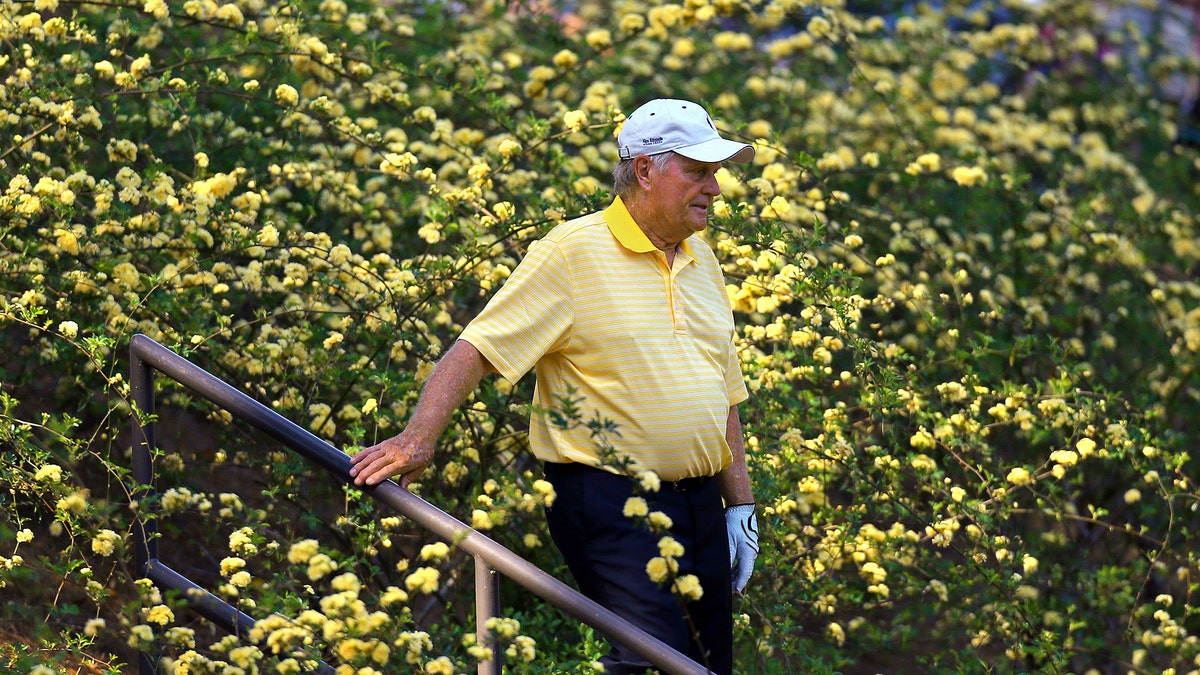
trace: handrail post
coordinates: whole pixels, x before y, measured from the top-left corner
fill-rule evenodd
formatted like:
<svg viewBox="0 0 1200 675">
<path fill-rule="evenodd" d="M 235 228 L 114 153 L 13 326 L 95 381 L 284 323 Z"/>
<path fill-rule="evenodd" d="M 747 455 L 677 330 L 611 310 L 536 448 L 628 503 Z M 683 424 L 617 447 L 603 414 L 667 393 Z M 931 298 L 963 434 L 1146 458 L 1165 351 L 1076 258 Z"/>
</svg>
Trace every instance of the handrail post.
<svg viewBox="0 0 1200 675">
<path fill-rule="evenodd" d="M 154 493 L 155 479 L 152 453 L 155 446 L 153 416 L 155 407 L 154 384 L 154 370 L 135 349 L 130 349 L 130 394 L 134 408 L 130 415 L 132 454 L 132 474 L 137 487 L 131 498 L 137 503 L 133 525 L 133 541 L 136 577 L 140 579 L 148 577 L 151 561 L 158 558 L 157 523 L 153 507 L 146 499 Z M 138 665 L 139 675 L 155 675 L 158 671 L 157 658 L 143 650 L 139 650 Z"/>
<path fill-rule="evenodd" d="M 133 478 L 138 487 L 133 496 L 138 504 L 134 526 L 135 566 L 138 579 L 147 576 L 150 560 L 158 558 L 158 549 L 156 537 L 157 525 L 154 510 L 143 501 L 152 494 L 156 483 L 155 479 L 152 453 L 155 446 L 154 425 L 148 418 L 154 414 L 155 405 L 153 380 L 155 371 L 134 351 L 130 359 L 130 393 L 135 408 L 131 413 L 132 461 Z"/>
<path fill-rule="evenodd" d="M 477 639 L 477 645 L 491 649 L 492 658 L 478 663 L 478 675 L 501 675 L 503 660 L 495 639 L 487 625 L 490 619 L 499 615 L 499 588 L 496 570 L 480 555 L 474 555 L 475 573 L 475 592 Z"/>
</svg>

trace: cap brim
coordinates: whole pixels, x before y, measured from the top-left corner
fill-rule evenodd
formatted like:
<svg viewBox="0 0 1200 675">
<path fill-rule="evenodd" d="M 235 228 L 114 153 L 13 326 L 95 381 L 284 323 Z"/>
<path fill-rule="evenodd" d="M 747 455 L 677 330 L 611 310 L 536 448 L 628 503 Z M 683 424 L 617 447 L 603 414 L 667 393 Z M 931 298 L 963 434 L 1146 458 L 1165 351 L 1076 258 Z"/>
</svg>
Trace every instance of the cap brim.
<svg viewBox="0 0 1200 675">
<path fill-rule="evenodd" d="M 699 162 L 718 162 L 731 161 L 739 163 L 747 163 L 753 160 L 755 153 L 754 148 L 750 145 L 721 138 L 714 138 L 698 144 L 673 149 L 676 153 Z"/>
</svg>

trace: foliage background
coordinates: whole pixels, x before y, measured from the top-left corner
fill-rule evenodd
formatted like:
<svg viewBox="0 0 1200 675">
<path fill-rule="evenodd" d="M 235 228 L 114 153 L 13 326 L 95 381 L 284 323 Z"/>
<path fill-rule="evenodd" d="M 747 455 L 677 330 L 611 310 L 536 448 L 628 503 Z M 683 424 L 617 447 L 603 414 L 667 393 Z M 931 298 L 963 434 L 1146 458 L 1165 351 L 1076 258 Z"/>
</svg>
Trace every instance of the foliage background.
<svg viewBox="0 0 1200 675">
<path fill-rule="evenodd" d="M 0 341 L 0 579 L 5 599 L 0 663 L 12 671 L 125 672 L 145 648 L 176 672 L 297 672 L 318 655 L 347 672 L 452 672 L 474 668 L 469 567 L 463 554 L 379 510 L 176 386 L 159 380 L 159 498 L 131 503 L 127 341 L 144 332 L 345 450 L 396 433 L 437 357 L 518 262 L 527 244 L 556 223 L 604 206 L 621 115 L 654 95 L 702 100 L 728 133 L 758 146 L 756 163 L 726 171 L 709 236 L 726 270 L 752 400 L 742 410 L 765 543 L 750 593 L 736 602 L 738 672 L 1198 672 L 1197 461 L 1191 456 L 1200 340 L 1197 149 L 1175 143 L 1180 88 L 1200 67 L 1159 39 L 1168 8 L 1058 1 L 919 4 L 740 0 L 516 2 L 91 2 L 4 0 L 0 7 Z M 537 466 L 524 446 L 530 383 L 487 382 L 456 419 L 419 494 L 554 572 L 566 576 L 543 528 Z M 261 644 L 225 638 L 191 615 L 179 599 L 135 582 L 128 542 L 136 511 L 160 513 L 164 561 L 262 620 Z M 508 584 L 502 598 L 509 618 L 495 627 L 513 672 L 590 672 L 600 641 Z"/>
</svg>

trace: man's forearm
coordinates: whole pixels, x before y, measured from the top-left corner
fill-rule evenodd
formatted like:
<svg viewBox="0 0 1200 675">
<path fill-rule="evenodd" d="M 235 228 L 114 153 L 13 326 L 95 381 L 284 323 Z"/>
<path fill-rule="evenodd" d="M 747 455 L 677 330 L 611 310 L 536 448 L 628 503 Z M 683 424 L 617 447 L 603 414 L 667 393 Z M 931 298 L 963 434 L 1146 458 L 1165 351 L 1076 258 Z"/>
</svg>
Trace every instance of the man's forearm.
<svg viewBox="0 0 1200 675">
<path fill-rule="evenodd" d="M 494 369 L 485 357 L 469 342 L 457 340 L 439 361 L 426 383 L 418 400 L 417 406 L 407 425 L 409 433 L 416 432 L 431 443 L 446 429 L 453 414 L 466 400 L 479 384 L 483 377 Z"/>
<path fill-rule="evenodd" d="M 732 405 L 729 410 L 726 432 L 726 439 L 732 455 L 732 462 L 717 477 L 726 506 L 753 503 L 754 499 L 747 468 L 743 432 L 737 407 Z"/>
</svg>

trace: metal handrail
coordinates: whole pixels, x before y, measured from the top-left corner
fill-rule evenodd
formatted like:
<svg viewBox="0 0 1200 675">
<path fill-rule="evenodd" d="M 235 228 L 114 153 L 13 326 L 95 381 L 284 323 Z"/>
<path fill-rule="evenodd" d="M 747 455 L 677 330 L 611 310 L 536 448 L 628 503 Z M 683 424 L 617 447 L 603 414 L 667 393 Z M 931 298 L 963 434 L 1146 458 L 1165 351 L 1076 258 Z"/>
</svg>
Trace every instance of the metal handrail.
<svg viewBox="0 0 1200 675">
<path fill-rule="evenodd" d="M 498 572 L 611 639 L 622 644 L 669 674 L 707 674 L 706 668 L 560 581 L 510 550 L 389 480 L 372 487 L 354 486 L 412 521 L 471 554 L 475 558 L 477 635 L 479 645 L 494 646 L 486 627 L 487 620 L 499 614 L 499 600 L 494 575 Z M 352 484 L 348 455 L 147 336 L 133 335 L 130 345 L 131 395 L 136 408 L 132 413 L 134 478 L 142 488 L 134 498 L 141 501 L 155 490 L 152 454 L 155 447 L 153 423 L 142 417 L 154 414 L 153 374 L 155 369 L 262 431 L 344 483 Z M 255 620 L 200 588 L 159 561 L 156 515 L 140 507 L 134 529 L 134 562 L 139 576 L 181 591 L 198 612 L 234 634 L 246 634 Z M 479 663 L 479 673 L 500 675 L 501 664 L 497 650 L 493 649 L 494 659 Z M 141 654 L 142 675 L 156 672 L 156 666 L 148 655 Z M 333 672 L 329 665 L 321 663 L 321 672 Z"/>
</svg>

